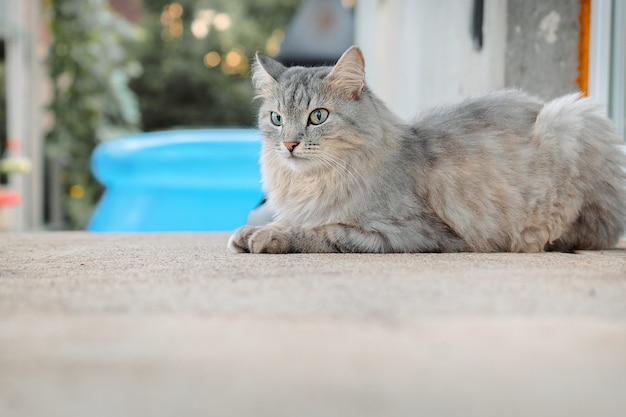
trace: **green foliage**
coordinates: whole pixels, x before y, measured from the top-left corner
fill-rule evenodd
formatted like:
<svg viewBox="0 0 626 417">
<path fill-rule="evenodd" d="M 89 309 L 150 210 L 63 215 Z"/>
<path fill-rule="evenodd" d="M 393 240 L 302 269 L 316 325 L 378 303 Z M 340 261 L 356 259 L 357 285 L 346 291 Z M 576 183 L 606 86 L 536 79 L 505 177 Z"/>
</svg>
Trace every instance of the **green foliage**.
<svg viewBox="0 0 626 417">
<path fill-rule="evenodd" d="M 63 187 L 66 193 L 65 206 L 70 227 L 83 228 L 89 219 L 93 206 L 101 192 L 101 187 L 90 175 L 90 155 L 97 143 L 124 133 L 137 130 L 140 117 L 135 96 L 128 88 L 128 80 L 139 72 L 139 65 L 127 54 L 125 44 L 134 37 L 134 29 L 128 22 L 109 9 L 108 3 L 104 0 L 53 0 L 47 4 L 52 40 L 48 63 L 53 90 L 53 99 L 49 107 L 54 117 L 54 124 L 46 139 L 46 149 L 48 157 L 61 162 L 63 169 Z"/>
<path fill-rule="evenodd" d="M 248 1 L 216 0 L 208 1 L 178 0 L 180 16 L 176 14 L 168 22 L 167 11 L 172 2 L 164 0 L 144 0 L 143 36 L 142 41 L 135 44 L 136 55 L 142 64 L 143 75 L 131 81 L 130 87 L 138 94 L 144 130 L 149 131 L 184 126 L 239 125 L 253 125 L 255 118 L 255 111 L 252 100 L 253 94 L 249 78 L 249 63 L 256 50 L 265 50 L 267 41 L 275 30 L 281 31 L 289 21 L 299 1 L 295 0 L 264 0 Z M 231 25 L 227 28 L 219 28 L 214 19 L 205 20 L 208 33 L 200 38 L 191 31 L 194 24 L 200 24 L 202 13 L 215 17 L 220 13 L 227 15 Z M 242 62 L 235 71 L 225 66 L 225 58 L 232 50 L 241 55 Z M 205 64 L 204 58 L 208 52 L 216 52 L 221 59 L 221 63 L 212 68 Z"/>
<path fill-rule="evenodd" d="M 249 64 L 255 50 L 266 50 L 270 37 L 277 46 L 281 34 L 300 0 L 257 0 L 253 1 L 209 0 L 143 0 L 143 17 L 139 25 L 133 25 L 110 9 L 107 0 L 46 0 L 44 4 L 48 14 L 53 41 L 49 56 L 49 65 L 54 97 L 49 109 L 56 120 L 46 139 L 48 157 L 61 163 L 63 167 L 63 185 L 66 195 L 66 210 L 70 228 L 84 228 L 103 189 L 90 175 L 90 156 L 97 143 L 141 128 L 146 131 L 178 127 L 224 125 L 252 125 L 254 121 L 253 94 L 249 79 Z M 214 18 L 221 13 L 231 23 L 219 25 L 214 19 L 207 20 L 207 32 L 205 37 L 192 33 L 192 26 L 202 13 Z M 217 54 L 221 62 L 214 66 L 205 64 L 205 56 L 210 52 Z M 237 55 L 235 62 L 226 58 L 231 51 Z M 173 6 L 171 15 L 162 15 Z"/>
</svg>

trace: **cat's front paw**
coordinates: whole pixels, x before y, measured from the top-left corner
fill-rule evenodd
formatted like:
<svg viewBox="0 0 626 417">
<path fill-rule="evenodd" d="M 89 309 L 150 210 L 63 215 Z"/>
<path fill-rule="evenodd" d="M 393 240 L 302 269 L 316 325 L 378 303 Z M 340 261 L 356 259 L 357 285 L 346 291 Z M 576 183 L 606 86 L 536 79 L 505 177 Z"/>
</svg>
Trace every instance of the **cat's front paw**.
<svg viewBox="0 0 626 417">
<path fill-rule="evenodd" d="M 251 253 L 259 253 L 280 254 L 290 252 L 291 248 L 290 238 L 286 228 L 277 224 L 272 224 L 258 229 L 258 230 L 251 235 L 248 241 L 248 246 Z"/>
<path fill-rule="evenodd" d="M 261 253 L 277 254 L 290 252 L 291 248 L 290 237 L 285 227 L 277 224 L 274 224 L 262 227 L 243 226 L 236 231 L 230 239 L 228 245 L 229 249 L 236 252 Z"/>
<path fill-rule="evenodd" d="M 234 234 L 230 238 L 228 244 L 228 249 L 234 252 L 239 253 L 246 253 L 250 251 L 248 244 L 251 235 L 261 227 L 249 226 L 242 226 L 236 230 Z"/>
</svg>

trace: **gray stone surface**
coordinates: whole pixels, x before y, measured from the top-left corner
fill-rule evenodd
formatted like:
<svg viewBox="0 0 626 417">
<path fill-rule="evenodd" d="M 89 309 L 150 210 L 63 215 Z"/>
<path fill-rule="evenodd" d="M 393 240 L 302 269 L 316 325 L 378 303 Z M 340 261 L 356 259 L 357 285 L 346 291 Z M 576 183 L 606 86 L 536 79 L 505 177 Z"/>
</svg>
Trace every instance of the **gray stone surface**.
<svg viewBox="0 0 626 417">
<path fill-rule="evenodd" d="M 225 249 L 227 234 L 92 234 L 82 233 L 1 234 L 0 238 L 0 416 L 429 416 L 590 416 L 626 416 L 626 249 L 570 254 L 406 254 L 260 255 L 230 254 Z"/>
<path fill-rule="evenodd" d="M 576 0 L 508 0 L 508 31 L 505 64 L 505 86 L 521 88 L 545 99 L 557 97 L 578 90 L 577 79 L 579 28 L 580 1 Z"/>
</svg>

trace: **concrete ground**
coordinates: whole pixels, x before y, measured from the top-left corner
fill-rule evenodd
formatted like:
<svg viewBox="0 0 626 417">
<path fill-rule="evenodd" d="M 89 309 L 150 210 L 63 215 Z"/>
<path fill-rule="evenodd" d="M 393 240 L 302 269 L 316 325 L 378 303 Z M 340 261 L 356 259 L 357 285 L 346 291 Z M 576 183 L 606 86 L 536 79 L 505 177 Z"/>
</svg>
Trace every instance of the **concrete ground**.
<svg viewBox="0 0 626 417">
<path fill-rule="evenodd" d="M 232 254 L 225 250 L 228 234 L 94 234 L 80 232 L 0 234 L 0 416 L 366 416 L 626 416 L 626 248 L 598 252 L 529 254 L 256 255 Z"/>
</svg>

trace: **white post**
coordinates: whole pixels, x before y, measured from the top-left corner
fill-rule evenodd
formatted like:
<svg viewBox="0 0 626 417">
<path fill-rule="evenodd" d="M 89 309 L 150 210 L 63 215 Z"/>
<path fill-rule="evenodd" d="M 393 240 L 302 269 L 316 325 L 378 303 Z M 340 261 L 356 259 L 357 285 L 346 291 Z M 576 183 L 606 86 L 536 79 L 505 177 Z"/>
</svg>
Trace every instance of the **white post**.
<svg viewBox="0 0 626 417">
<path fill-rule="evenodd" d="M 27 173 L 9 173 L 9 187 L 21 194 L 22 202 L 15 209 L 12 230 L 26 230 L 41 226 L 42 220 L 42 159 L 41 132 L 37 91 L 40 86 L 39 68 L 36 48 L 38 39 L 39 11 L 37 0 L 4 0 L 6 23 L 5 43 L 6 61 L 7 143 L 8 156 L 29 158 L 34 171 Z"/>
<path fill-rule="evenodd" d="M 44 145 L 43 120 L 42 115 L 43 109 L 42 102 L 44 82 L 44 68 L 43 64 L 45 49 L 40 50 L 41 42 L 40 34 L 41 12 L 39 0 L 32 0 L 27 2 L 29 6 L 27 19 L 29 28 L 28 59 L 29 72 L 26 86 L 29 92 L 27 110 L 24 114 L 22 120 L 27 130 L 28 156 L 32 163 L 32 169 L 28 177 L 29 189 L 29 203 L 27 224 L 30 229 L 38 229 L 43 226 L 44 194 Z"/>
<path fill-rule="evenodd" d="M 20 156 L 24 154 L 24 139 L 25 135 L 24 126 L 21 122 L 21 118 L 25 111 L 25 96 L 23 88 L 23 78 L 27 70 L 24 65 L 25 60 L 23 55 L 24 49 L 24 41 L 22 20 L 23 12 L 23 2 L 19 0 L 5 0 L 7 26 L 5 43 L 6 71 L 7 123 L 7 156 Z M 11 173 L 9 177 L 9 187 L 20 193 L 22 197 L 22 202 L 14 211 L 12 230 L 24 230 L 26 220 L 25 211 L 26 197 L 25 188 L 26 184 L 23 175 L 18 173 Z"/>
<path fill-rule="evenodd" d="M 610 84 L 611 36 L 612 23 L 611 14 L 611 6 L 612 0 L 593 0 L 591 3 L 591 23 L 589 53 L 589 75 L 588 86 L 589 96 L 593 97 L 597 102 L 603 105 L 604 109 L 608 112 L 610 96 L 610 92 L 609 88 Z"/>
<path fill-rule="evenodd" d="M 611 117 L 614 121 L 619 134 L 626 140 L 626 36 L 626 3 L 622 0 L 614 0 L 613 7 L 613 17 L 612 76 L 611 99 L 609 108 Z"/>
</svg>

